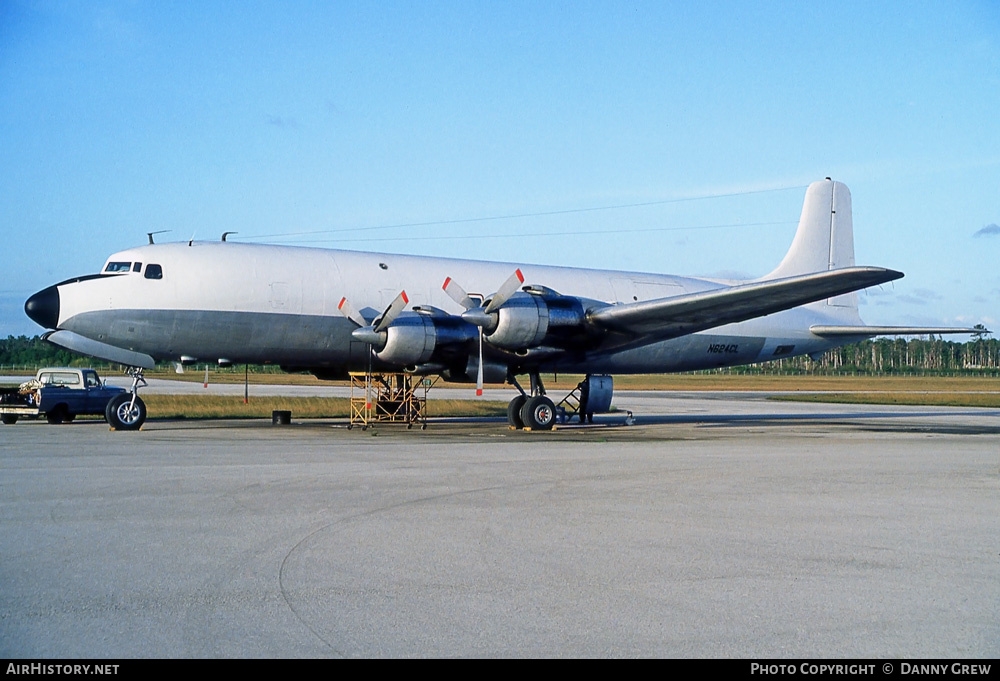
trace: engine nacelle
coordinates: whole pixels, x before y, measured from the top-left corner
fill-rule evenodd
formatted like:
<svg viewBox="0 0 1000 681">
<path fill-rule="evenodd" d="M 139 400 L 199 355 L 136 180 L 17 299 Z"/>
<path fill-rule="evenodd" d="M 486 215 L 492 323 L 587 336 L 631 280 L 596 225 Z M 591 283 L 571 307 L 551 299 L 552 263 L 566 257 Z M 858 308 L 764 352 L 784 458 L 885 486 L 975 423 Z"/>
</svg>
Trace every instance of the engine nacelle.
<svg viewBox="0 0 1000 681">
<path fill-rule="evenodd" d="M 384 361 L 396 364 L 407 365 L 423 363 L 430 359 L 436 344 L 436 333 L 432 320 L 416 315 L 411 316 L 407 315 L 396 319 L 385 331 L 385 341 L 381 348 L 376 347 L 376 356 Z"/>
<path fill-rule="evenodd" d="M 488 341 L 495 346 L 510 350 L 516 350 L 540 345 L 548 330 L 549 315 L 547 303 L 538 296 L 520 293 L 511 297 L 496 313 L 496 327 L 485 334 Z"/>
<path fill-rule="evenodd" d="M 374 346 L 376 356 L 383 361 L 408 367 L 428 362 L 441 345 L 465 342 L 476 337 L 477 329 L 455 316 L 445 316 L 439 317 L 420 314 L 402 314 L 384 332 L 384 344 Z"/>
<path fill-rule="evenodd" d="M 495 346 L 514 351 L 518 351 L 542 345 L 550 334 L 573 327 L 581 327 L 585 321 L 585 315 L 581 301 L 574 297 L 555 295 L 543 295 L 520 292 L 513 296 L 496 311 L 496 323 L 494 329 L 484 328 L 486 339 Z"/>
</svg>

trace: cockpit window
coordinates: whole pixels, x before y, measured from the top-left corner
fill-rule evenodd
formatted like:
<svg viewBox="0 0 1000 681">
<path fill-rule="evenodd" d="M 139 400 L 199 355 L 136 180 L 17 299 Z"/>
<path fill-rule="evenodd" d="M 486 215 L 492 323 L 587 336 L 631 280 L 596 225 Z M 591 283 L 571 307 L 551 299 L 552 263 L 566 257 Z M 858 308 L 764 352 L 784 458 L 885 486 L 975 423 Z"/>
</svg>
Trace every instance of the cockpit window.
<svg viewBox="0 0 1000 681">
<path fill-rule="evenodd" d="M 144 275 L 145 279 L 162 279 L 162 267 L 158 264 L 149 264 L 146 268 Z"/>
<path fill-rule="evenodd" d="M 132 271 L 137 273 L 141 271 L 142 266 L 142 262 L 135 262 L 132 267 Z"/>
<path fill-rule="evenodd" d="M 105 273 L 112 273 L 129 272 L 132 266 L 132 262 L 108 262 L 105 268 Z"/>
</svg>

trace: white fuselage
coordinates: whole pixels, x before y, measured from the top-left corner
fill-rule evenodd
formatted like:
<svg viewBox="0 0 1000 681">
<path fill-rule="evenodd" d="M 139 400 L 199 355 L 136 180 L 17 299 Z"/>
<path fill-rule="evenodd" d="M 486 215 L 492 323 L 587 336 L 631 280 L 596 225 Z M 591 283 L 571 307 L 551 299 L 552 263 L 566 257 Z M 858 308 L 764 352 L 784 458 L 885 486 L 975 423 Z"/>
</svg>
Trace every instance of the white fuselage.
<svg viewBox="0 0 1000 681">
<path fill-rule="evenodd" d="M 108 261 L 118 272 L 58 284 L 58 327 L 100 342 L 147 354 L 157 359 L 270 363 L 334 374 L 367 368 L 369 349 L 350 335 L 358 326 L 340 313 L 338 303 L 346 297 L 369 323 L 405 288 L 412 307 L 432 307 L 454 316 L 463 311 L 441 288 L 447 276 L 460 281 L 471 296 L 489 297 L 519 265 L 528 284 L 540 285 L 585 301 L 614 304 L 666 298 L 726 287 L 730 282 L 662 275 L 279 246 L 196 242 L 144 246 L 116 253 Z M 825 301 L 669 340 L 634 346 L 609 343 L 568 353 L 517 353 L 489 349 L 494 362 L 515 370 L 574 371 L 586 373 L 661 373 L 735 365 L 823 351 L 846 341 L 823 339 L 809 332 L 809 326 L 855 320 L 857 311 L 833 306 Z M 468 358 L 475 354 L 471 340 L 463 353 Z M 459 370 L 451 378 L 464 381 Z"/>
</svg>

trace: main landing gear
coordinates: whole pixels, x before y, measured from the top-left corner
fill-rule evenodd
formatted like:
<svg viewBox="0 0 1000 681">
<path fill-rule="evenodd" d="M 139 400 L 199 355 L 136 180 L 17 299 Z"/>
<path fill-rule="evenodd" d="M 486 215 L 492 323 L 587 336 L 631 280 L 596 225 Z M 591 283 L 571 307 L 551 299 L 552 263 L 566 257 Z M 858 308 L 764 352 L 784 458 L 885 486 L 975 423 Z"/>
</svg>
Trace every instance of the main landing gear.
<svg viewBox="0 0 1000 681">
<path fill-rule="evenodd" d="M 108 402 L 105 411 L 105 417 L 112 430 L 139 430 L 146 419 L 147 413 L 146 406 L 137 393 L 139 387 L 145 387 L 147 383 L 143 376 L 143 369 L 131 367 L 127 372 L 133 379 L 130 392 L 117 395 Z"/>
<path fill-rule="evenodd" d="M 546 395 L 540 377 L 537 373 L 529 374 L 531 382 L 531 394 L 526 394 L 513 376 L 508 377 L 509 382 L 519 390 L 520 394 L 510 401 L 507 412 L 509 425 L 514 429 L 539 430 L 551 430 L 556 420 L 556 411 L 554 403 Z"/>
</svg>

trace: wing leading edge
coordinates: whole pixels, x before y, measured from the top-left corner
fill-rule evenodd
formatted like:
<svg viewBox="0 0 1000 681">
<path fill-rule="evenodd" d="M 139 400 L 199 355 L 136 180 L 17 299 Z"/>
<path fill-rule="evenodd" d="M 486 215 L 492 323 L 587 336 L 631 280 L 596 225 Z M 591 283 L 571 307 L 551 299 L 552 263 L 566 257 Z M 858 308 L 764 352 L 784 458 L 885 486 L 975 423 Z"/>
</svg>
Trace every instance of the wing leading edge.
<svg viewBox="0 0 1000 681">
<path fill-rule="evenodd" d="M 910 336 L 936 334 L 940 335 L 947 334 L 974 334 L 987 332 L 986 330 L 971 328 L 939 327 L 872 326 L 856 326 L 814 325 L 809 328 L 813 334 L 826 338 L 863 337 L 871 338 L 878 336 Z"/>
<path fill-rule="evenodd" d="M 587 320 L 603 328 L 645 337 L 651 341 L 668 339 L 732 323 L 745 321 L 899 279 L 904 273 L 889 269 L 874 267 L 850 267 L 728 287 L 698 293 L 600 308 L 589 312 Z"/>
</svg>

